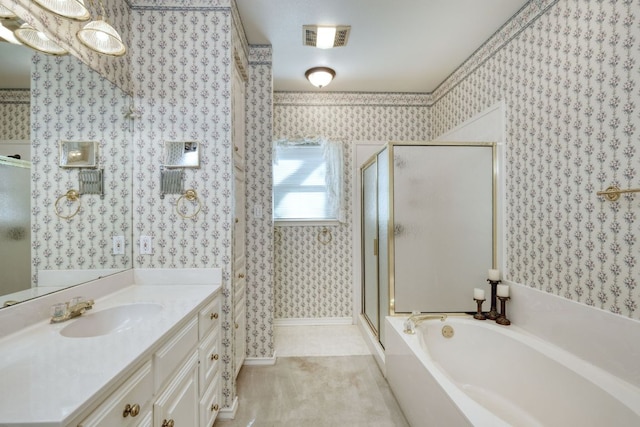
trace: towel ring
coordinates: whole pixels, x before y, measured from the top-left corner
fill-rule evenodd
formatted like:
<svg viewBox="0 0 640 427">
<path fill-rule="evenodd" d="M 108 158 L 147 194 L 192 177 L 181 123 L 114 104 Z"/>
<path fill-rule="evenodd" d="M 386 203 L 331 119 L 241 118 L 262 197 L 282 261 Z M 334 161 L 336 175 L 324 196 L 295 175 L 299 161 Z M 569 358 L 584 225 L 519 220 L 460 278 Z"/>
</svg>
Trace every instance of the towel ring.
<svg viewBox="0 0 640 427">
<path fill-rule="evenodd" d="M 274 243 L 277 244 L 281 242 L 282 240 L 282 232 L 277 228 L 275 228 L 274 231 Z"/>
<path fill-rule="evenodd" d="M 320 243 L 325 245 L 329 244 L 332 240 L 332 236 L 331 232 L 327 227 L 323 227 L 323 228 L 318 234 L 317 238 Z"/>
<path fill-rule="evenodd" d="M 200 211 L 202 207 L 201 201 L 199 199 L 195 190 L 191 189 L 186 190 L 184 194 L 180 196 L 176 202 L 176 210 L 178 214 L 182 217 L 186 219 L 190 219 L 195 217 Z M 190 215 L 186 215 L 181 212 L 181 203 L 184 200 L 192 202 L 197 202 L 197 207 L 194 213 Z"/>
<path fill-rule="evenodd" d="M 81 206 L 80 195 L 78 191 L 71 189 L 57 199 L 54 205 L 55 214 L 59 217 L 63 219 L 69 219 L 75 216 L 80 210 Z M 77 208 L 73 212 L 66 216 L 61 214 L 59 204 L 64 197 L 69 203 L 77 202 Z"/>
</svg>

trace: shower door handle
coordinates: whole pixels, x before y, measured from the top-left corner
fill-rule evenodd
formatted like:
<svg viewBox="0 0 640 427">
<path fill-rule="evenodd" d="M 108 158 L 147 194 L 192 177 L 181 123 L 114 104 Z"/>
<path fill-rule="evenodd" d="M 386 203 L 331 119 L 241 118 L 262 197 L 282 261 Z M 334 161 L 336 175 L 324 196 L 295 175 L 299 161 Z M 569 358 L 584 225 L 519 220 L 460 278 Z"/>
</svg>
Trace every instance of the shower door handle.
<svg viewBox="0 0 640 427">
<path fill-rule="evenodd" d="M 379 251 L 378 244 L 378 239 L 373 239 L 373 254 L 374 256 L 378 256 L 378 249 Z"/>
</svg>

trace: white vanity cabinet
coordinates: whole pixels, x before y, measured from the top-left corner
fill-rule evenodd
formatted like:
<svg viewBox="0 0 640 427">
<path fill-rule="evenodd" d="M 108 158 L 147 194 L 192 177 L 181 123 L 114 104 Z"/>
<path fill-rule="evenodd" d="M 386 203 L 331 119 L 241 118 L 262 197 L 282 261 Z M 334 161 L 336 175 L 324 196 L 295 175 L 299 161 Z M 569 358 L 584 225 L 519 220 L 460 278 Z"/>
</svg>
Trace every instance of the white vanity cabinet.
<svg viewBox="0 0 640 427">
<path fill-rule="evenodd" d="M 152 353 L 143 357 L 144 361 L 94 409 L 79 422 L 75 424 L 79 427 L 119 427 L 142 426 L 165 427 L 211 427 L 219 411 L 220 393 L 220 298 L 218 290 L 198 313 L 182 322 L 183 326 L 163 342 L 159 342 Z"/>
</svg>

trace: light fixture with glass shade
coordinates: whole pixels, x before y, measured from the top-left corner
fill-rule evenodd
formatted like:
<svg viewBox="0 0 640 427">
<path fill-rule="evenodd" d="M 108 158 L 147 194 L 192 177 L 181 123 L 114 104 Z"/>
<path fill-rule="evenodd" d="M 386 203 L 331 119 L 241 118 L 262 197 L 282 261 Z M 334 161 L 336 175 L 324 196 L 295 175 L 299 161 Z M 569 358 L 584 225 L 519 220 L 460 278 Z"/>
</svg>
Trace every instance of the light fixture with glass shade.
<svg viewBox="0 0 640 427">
<path fill-rule="evenodd" d="M 87 23 L 77 34 L 78 39 L 87 47 L 99 53 L 114 56 L 123 56 L 126 52 L 126 48 L 119 33 L 106 20 L 104 7 L 101 0 L 100 2 L 101 14 L 98 19 Z"/>
<path fill-rule="evenodd" d="M 57 15 L 67 18 L 79 21 L 85 21 L 90 18 L 90 14 L 88 10 L 85 6 L 83 0 L 32 0 L 37 4 L 43 8 Z"/>
<path fill-rule="evenodd" d="M 3 19 L 13 19 L 17 17 L 16 14 L 7 8 L 1 5 L 0 6 L 0 18 Z"/>
<path fill-rule="evenodd" d="M 325 87 L 332 81 L 336 74 L 334 70 L 330 68 L 326 67 L 315 67 L 310 69 L 305 72 L 305 76 L 309 81 L 313 85 L 319 88 Z"/>
<path fill-rule="evenodd" d="M 23 23 L 19 28 L 14 31 L 14 34 L 17 39 L 24 44 L 40 52 L 53 55 L 64 55 L 68 54 L 68 51 L 61 47 L 56 43 L 50 39 L 42 32 L 37 30 L 27 23 Z"/>
</svg>

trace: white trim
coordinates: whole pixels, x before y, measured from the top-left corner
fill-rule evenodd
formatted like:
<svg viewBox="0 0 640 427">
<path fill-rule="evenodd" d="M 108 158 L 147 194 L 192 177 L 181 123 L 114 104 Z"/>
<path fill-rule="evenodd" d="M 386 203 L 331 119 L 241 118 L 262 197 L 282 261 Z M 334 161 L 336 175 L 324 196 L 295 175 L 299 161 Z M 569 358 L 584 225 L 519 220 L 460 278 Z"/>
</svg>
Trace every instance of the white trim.
<svg viewBox="0 0 640 427">
<path fill-rule="evenodd" d="M 235 418 L 238 408 L 238 396 L 236 396 L 231 407 L 225 407 L 221 408 L 217 416 L 217 419 L 226 420 L 230 420 Z"/>
<path fill-rule="evenodd" d="M 246 357 L 244 361 L 243 365 L 250 366 L 266 366 L 275 365 L 277 358 L 277 352 L 274 351 L 273 357 Z"/>
<path fill-rule="evenodd" d="M 282 219 L 274 220 L 274 226 L 277 227 L 302 226 L 337 226 L 341 225 L 340 221 L 336 219 L 331 219 L 323 220 L 319 219 L 315 220 L 291 219 L 292 220 Z"/>
<path fill-rule="evenodd" d="M 274 319 L 274 326 L 311 326 L 334 325 L 350 325 L 354 323 L 352 317 L 337 317 L 335 318 L 288 318 Z"/>
<path fill-rule="evenodd" d="M 357 324 L 364 339 L 379 368 L 384 376 L 386 377 L 386 372 L 385 351 L 378 340 L 378 339 L 373 333 L 370 327 L 362 314 L 359 315 Z M 386 322 L 380 326 L 384 329 Z"/>
</svg>

